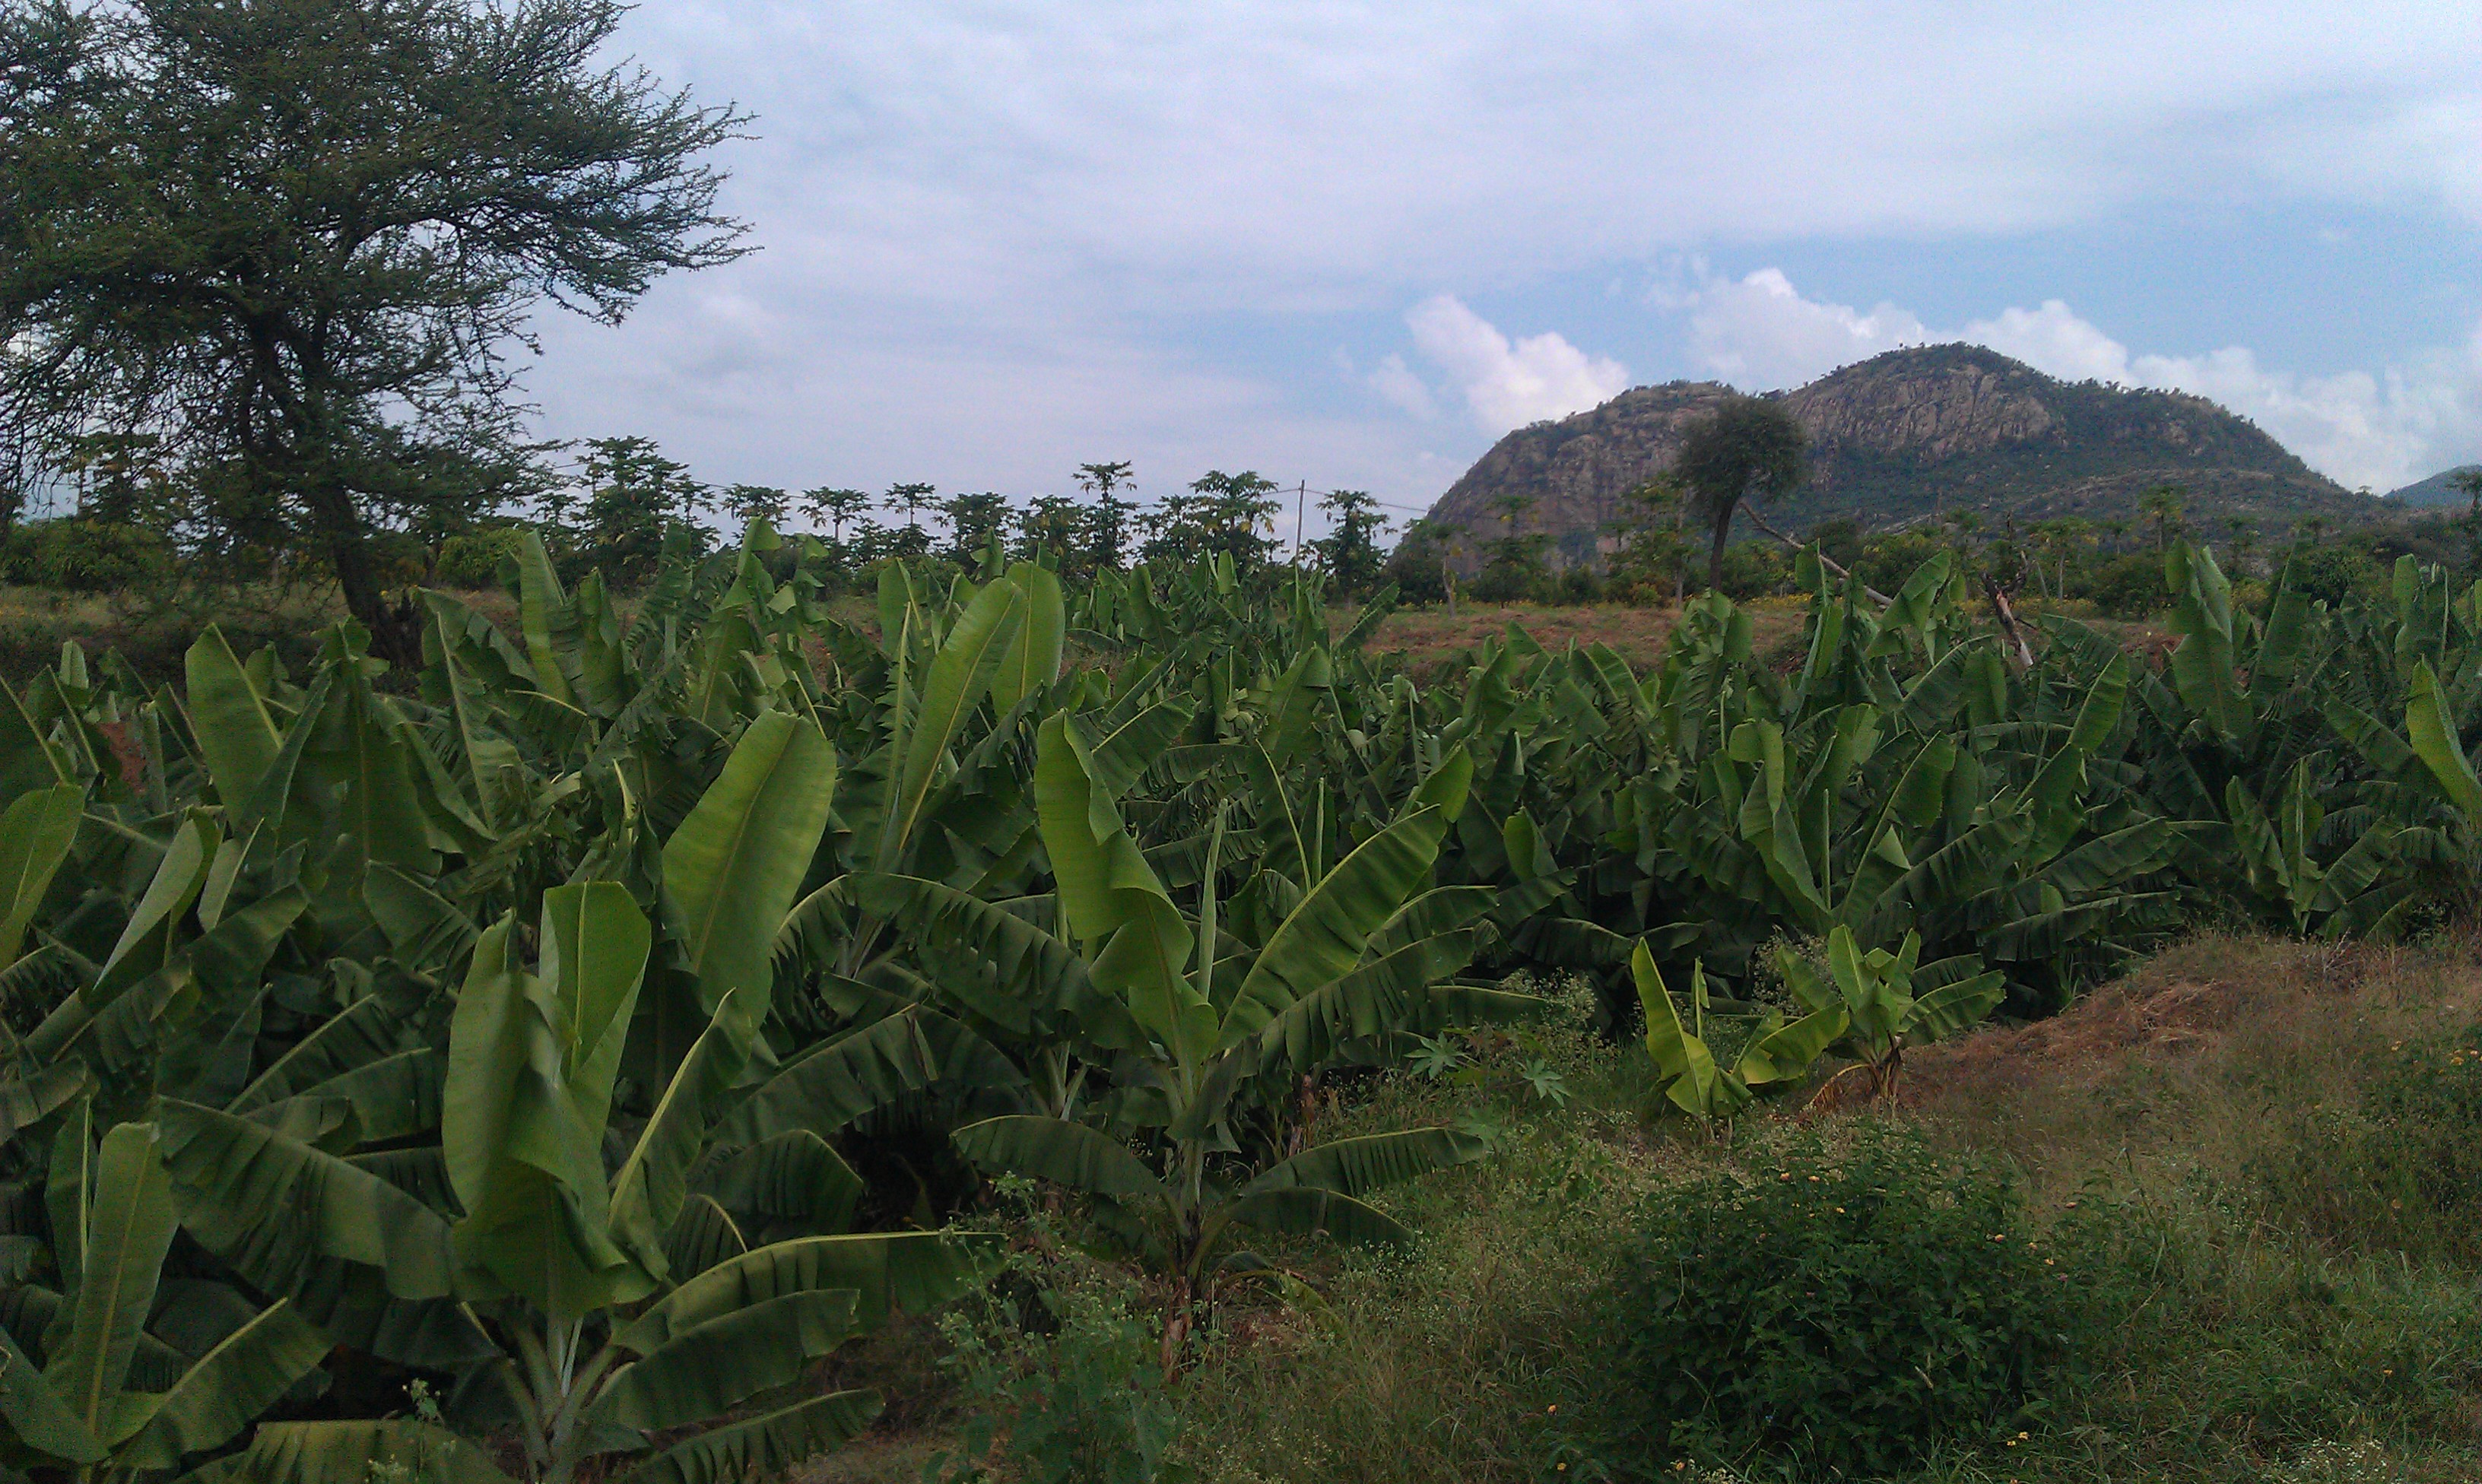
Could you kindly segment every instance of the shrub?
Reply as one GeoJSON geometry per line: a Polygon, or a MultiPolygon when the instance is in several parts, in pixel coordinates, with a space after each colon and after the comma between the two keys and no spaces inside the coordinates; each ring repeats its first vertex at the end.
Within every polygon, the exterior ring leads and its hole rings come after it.
{"type": "Polygon", "coordinates": [[[171,554],[161,536],[140,526],[69,518],[39,523],[30,527],[32,548],[31,576],[39,586],[84,593],[113,592],[143,586],[159,579],[171,566],[171,554]]]}
{"type": "Polygon", "coordinates": [[[25,523],[13,523],[0,533],[0,582],[22,586],[33,585],[40,581],[36,568],[38,526],[25,523]]]}
{"type": "Polygon", "coordinates": [[[2085,594],[2104,614],[2123,619],[2143,619],[2166,609],[2170,604],[2162,558],[2154,553],[2132,552],[2114,557],[2094,569],[2087,582],[2085,594]]]}
{"type": "Polygon", "coordinates": [[[1862,544],[1862,558],[1850,567],[1868,585],[1884,592],[1893,593],[1926,561],[1947,548],[1931,534],[1916,531],[1906,531],[1867,537],[1862,544]]]}
{"type": "Polygon", "coordinates": [[[372,532],[365,545],[376,580],[384,587],[399,587],[422,584],[431,565],[429,551],[419,537],[402,531],[372,532]]]}
{"type": "Polygon", "coordinates": [[[1443,602],[1447,592],[1446,582],[1436,548],[1430,542],[1408,540],[1397,547],[1383,569],[1382,581],[1397,585],[1401,601],[1407,605],[1419,606],[1443,602]]]}
{"type": "Polygon", "coordinates": [[[983,1408],[964,1429],[964,1467],[949,1476],[952,1484],[990,1478],[979,1463],[998,1442],[1010,1478],[1023,1484],[1149,1484],[1171,1475],[1163,1456],[1177,1431],[1177,1415],[1157,1358],[1160,1325],[1108,1295],[1045,1289],[1035,1295],[1049,1335],[1030,1327],[1015,1336],[1011,1349],[990,1349],[969,1325],[954,1321],[946,1327],[967,1397],[983,1408]]]}
{"type": "Polygon", "coordinates": [[[1738,602],[1785,590],[1791,576],[1790,553],[1771,543],[1746,540],[1726,547],[1722,568],[1722,591],[1738,602]]]}
{"type": "Polygon", "coordinates": [[[1597,602],[1605,596],[1605,586],[1602,577],[1591,566],[1581,562],[1569,565],[1556,574],[1549,586],[1552,599],[1564,604],[1580,605],[1597,602]]]}
{"type": "Polygon", "coordinates": [[[2333,610],[2354,591],[2374,592],[2380,586],[2381,570],[2365,554],[2343,546],[2324,546],[2293,552],[2285,564],[2282,579],[2286,586],[2309,599],[2325,603],[2333,610]]]}
{"type": "Polygon", "coordinates": [[[499,585],[501,562],[515,560],[524,533],[516,527],[493,527],[450,536],[442,543],[433,574],[436,586],[471,591],[493,589],[499,585]]]}
{"type": "Polygon", "coordinates": [[[1160,1317],[1145,1309],[1137,1287],[1109,1267],[1072,1254],[1027,1181],[1003,1176],[996,1192],[1026,1238],[1005,1260],[996,1283],[942,1315],[938,1325],[949,1351],[940,1364],[954,1378],[972,1411],[961,1432],[959,1452],[936,1456],[922,1473],[926,1484],[988,1484],[996,1476],[1021,1484],[1157,1484],[1181,1476],[1165,1456],[1178,1433],[1179,1419],[1161,1363],[1163,1332],[1160,1317]]]}
{"type": "Polygon", "coordinates": [[[1655,1196],[1610,1296],[1616,1393],[1607,1404],[1619,1447],[1646,1451],[1651,1470],[1685,1457],[1747,1467],[1756,1457],[1797,1470],[1870,1475],[1913,1466],[1941,1443],[1985,1432],[2022,1411],[2065,1355],[2075,1301],[2069,1269],[2027,1231],[2014,1183],[1991,1168],[1940,1156],[1910,1133],[1864,1129],[1840,1150],[1805,1135],[1749,1170],[1722,1169],[1668,1187],[1655,1196]]]}

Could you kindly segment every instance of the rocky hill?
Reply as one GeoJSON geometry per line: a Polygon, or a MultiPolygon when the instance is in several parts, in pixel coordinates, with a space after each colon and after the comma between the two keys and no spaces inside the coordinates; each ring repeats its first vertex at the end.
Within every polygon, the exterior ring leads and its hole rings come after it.
{"type": "Polygon", "coordinates": [[[2482,472],[2482,465],[2465,465],[2440,472],[2426,479],[2391,491],[2386,498],[2391,503],[2406,507],[2422,508],[2469,507],[2470,496],[2467,491],[2452,484],[2450,481],[2458,477],[2482,472]]]}
{"type": "MultiPolygon", "coordinates": [[[[2074,514],[2099,523],[2138,518],[2138,496],[2158,483],[2179,484],[2192,524],[2209,528],[2237,517],[2273,535],[2306,514],[2339,523],[2380,518],[2386,508],[2317,474],[2254,425],[2205,399],[2178,393],[2063,382],[1985,348],[1949,345],[1888,352],[1777,397],[1810,434],[1809,476],[1799,491],[1764,507],[1772,523],[1794,532],[1825,519],[1851,516],[1869,530],[1896,529],[1964,507],[1982,513],[1986,528],[2074,514]]],[[[1676,382],[1627,391],[1598,408],[1507,434],[1436,503],[1432,518],[1469,534],[1468,550],[1509,529],[1496,504],[1507,494],[1531,498],[1518,529],[1548,535],[1555,566],[1587,560],[1612,548],[1611,527],[1632,514],[1625,492],[1672,466],[1686,428],[1731,390],[1717,382],[1676,382]]]]}

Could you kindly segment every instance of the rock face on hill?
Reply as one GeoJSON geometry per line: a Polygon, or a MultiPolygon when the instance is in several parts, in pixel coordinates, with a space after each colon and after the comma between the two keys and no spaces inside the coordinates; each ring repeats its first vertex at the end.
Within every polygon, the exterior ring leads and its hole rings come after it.
{"type": "MultiPolygon", "coordinates": [[[[2256,426],[2205,399],[2184,394],[2062,382],[1985,348],[1952,345],[1892,351],[1776,396],[1810,434],[1809,478],[1792,496],[1765,504],[1770,522],[1795,532],[1822,520],[1849,516],[1872,531],[1902,527],[1964,507],[1979,511],[1986,527],[2073,515],[2100,523],[2138,518],[2137,498],[2154,484],[2179,484],[2190,522],[2203,527],[2240,517],[2272,536],[2305,514],[2344,523],[2379,517],[2384,508],[2315,473],[2256,426]]],[[[1614,546],[1614,525],[1635,515],[1625,493],[1671,467],[1687,428],[1730,391],[1719,382],[1677,382],[1629,390],[1596,409],[1510,432],[1435,505],[1431,517],[1466,534],[1465,553],[1509,531],[1498,503],[1509,494],[1531,499],[1518,530],[1547,534],[1554,566],[1588,561],[1614,546]]]]}

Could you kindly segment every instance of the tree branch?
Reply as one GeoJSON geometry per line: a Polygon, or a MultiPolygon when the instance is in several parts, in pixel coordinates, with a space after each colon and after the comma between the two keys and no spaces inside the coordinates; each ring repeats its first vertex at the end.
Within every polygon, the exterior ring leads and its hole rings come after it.
{"type": "Polygon", "coordinates": [[[1993,578],[1986,574],[1982,577],[1982,585],[2000,624],[2013,646],[2020,668],[2031,670],[2035,663],[2034,656],[2005,594],[1993,578]]]}
{"type": "MultiPolygon", "coordinates": [[[[1775,538],[1796,551],[1805,549],[1805,544],[1774,527],[1763,516],[1750,498],[1745,496],[1740,503],[1740,508],[1760,532],[1775,538]]],[[[1828,571],[1839,579],[1850,579],[1850,572],[1820,550],[1816,553],[1817,559],[1828,571]]],[[[1893,602],[1890,597],[1864,584],[1862,590],[1870,600],[1884,607],[1893,602]]]]}

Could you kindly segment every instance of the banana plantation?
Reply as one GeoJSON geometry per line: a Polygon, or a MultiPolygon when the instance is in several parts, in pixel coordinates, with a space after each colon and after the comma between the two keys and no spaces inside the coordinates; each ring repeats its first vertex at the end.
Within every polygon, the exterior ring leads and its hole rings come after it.
{"type": "Polygon", "coordinates": [[[1761,653],[1750,615],[1712,594],[1689,604],[1651,673],[1598,646],[1553,653],[1516,629],[1423,675],[1369,648],[1393,597],[1340,614],[1307,572],[1244,580],[1227,562],[1103,576],[1080,591],[1023,562],[935,588],[903,564],[879,574],[875,625],[833,611],[796,548],[754,524],[736,552],[669,567],[625,603],[593,576],[566,591],[536,542],[510,571],[515,624],[429,594],[418,674],[388,668],[348,624],[293,669],[207,632],[168,688],[72,647],[0,701],[0,1414],[13,1475],[356,1483],[394,1475],[698,1484],[765,1475],[855,1437],[884,1398],[817,1382],[840,1346],[984,1284],[1001,1241],[955,1223],[997,1176],[1039,1181],[1157,1296],[1168,1363],[1223,1285],[1303,1244],[1407,1241],[1380,1192],[1491,1152],[1452,1126],[1327,1137],[1322,1087],[1400,1068],[1422,1038],[1535,1016],[1551,983],[1591,983],[1604,1034],[1645,1038],[1660,1080],[1649,1102],[1714,1129],[1763,1098],[1893,1095],[1907,1050],[1993,1017],[2041,1017],[2170,934],[2209,923],[2310,936],[2403,937],[2468,909],[2481,863],[2482,596],[2405,559],[2385,600],[2330,610],[2283,587],[2247,612],[2206,553],[2176,546],[2164,560],[2176,644],[2150,656],[2073,620],[1994,620],[1940,555],[1884,601],[1806,555],[1807,620],[1795,642],[1761,653]]]}

